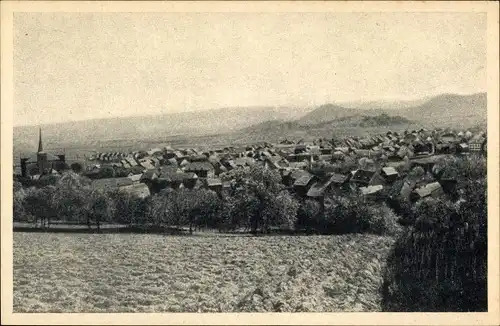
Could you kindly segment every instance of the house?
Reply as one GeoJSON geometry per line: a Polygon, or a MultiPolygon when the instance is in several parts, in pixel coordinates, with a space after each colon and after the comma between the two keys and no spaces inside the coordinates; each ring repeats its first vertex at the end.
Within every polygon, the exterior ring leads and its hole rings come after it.
{"type": "Polygon", "coordinates": [[[435,147],[435,150],[437,154],[453,154],[456,152],[457,148],[456,144],[454,143],[450,143],[439,141],[438,141],[435,147]]]}
{"type": "Polygon", "coordinates": [[[353,184],[359,187],[364,187],[378,185],[383,185],[385,182],[384,178],[377,172],[368,170],[358,169],[353,175],[350,180],[351,184],[353,184]]]}
{"type": "Polygon", "coordinates": [[[307,197],[318,198],[323,198],[325,194],[330,191],[333,191],[339,194],[347,182],[348,178],[347,176],[340,174],[333,173],[328,179],[314,182],[313,184],[307,193],[307,197]]]}
{"type": "Polygon", "coordinates": [[[375,199],[379,197],[382,193],[382,190],[385,188],[381,185],[370,185],[372,186],[362,187],[358,188],[360,189],[362,195],[368,198],[375,199]]]}
{"type": "Polygon", "coordinates": [[[401,199],[405,200],[409,200],[410,196],[416,185],[416,181],[404,180],[398,180],[393,183],[391,187],[388,191],[388,198],[392,200],[401,199]]]}
{"type": "Polygon", "coordinates": [[[457,148],[457,153],[459,153],[464,154],[469,152],[469,145],[466,143],[461,143],[457,146],[456,150],[457,148]]]}
{"type": "Polygon", "coordinates": [[[198,178],[194,173],[177,172],[163,173],[156,179],[155,184],[157,191],[164,188],[169,187],[173,189],[177,189],[183,187],[191,189],[196,185],[198,178]]]}
{"type": "Polygon", "coordinates": [[[125,193],[135,197],[143,199],[147,197],[151,194],[149,189],[148,186],[142,183],[136,183],[138,184],[134,184],[120,187],[118,191],[122,193],[125,193]]]}
{"type": "Polygon", "coordinates": [[[481,152],[481,151],[485,152],[486,150],[486,138],[482,137],[475,137],[468,142],[470,152],[481,152]]]}
{"type": "Polygon", "coordinates": [[[150,156],[159,155],[163,155],[163,151],[159,148],[154,148],[149,151],[146,153],[150,156]]]}
{"type": "Polygon", "coordinates": [[[57,154],[49,153],[43,150],[41,127],[39,130],[39,136],[38,151],[29,156],[20,158],[20,165],[21,175],[24,177],[28,177],[31,175],[39,174],[41,175],[46,174],[50,174],[51,170],[61,171],[67,169],[65,154],[57,154]]]}
{"type": "Polygon", "coordinates": [[[150,169],[154,169],[155,167],[152,163],[152,161],[148,158],[143,158],[139,160],[139,165],[149,170],[150,169]]]}
{"type": "Polygon", "coordinates": [[[209,162],[207,161],[195,161],[197,162],[192,162],[186,165],[184,169],[185,172],[190,172],[195,173],[198,177],[203,178],[211,178],[215,176],[215,169],[213,165],[209,162]]]}
{"type": "Polygon", "coordinates": [[[137,166],[138,164],[136,160],[132,157],[127,157],[125,160],[128,162],[131,167],[137,166]]]}
{"type": "Polygon", "coordinates": [[[367,149],[355,149],[354,151],[355,157],[359,158],[366,157],[371,157],[371,151],[367,149]]]}
{"type": "Polygon", "coordinates": [[[127,177],[132,180],[135,183],[139,183],[143,175],[144,174],[132,174],[127,177]]]}
{"type": "Polygon", "coordinates": [[[304,197],[307,193],[312,184],[316,181],[317,178],[313,175],[305,171],[303,171],[307,173],[302,174],[299,178],[294,181],[293,186],[296,193],[304,197]]]}
{"type": "Polygon", "coordinates": [[[431,172],[433,168],[437,161],[442,155],[440,156],[434,156],[412,160],[411,163],[411,168],[412,170],[415,166],[419,166],[421,167],[427,172],[431,172]]]}
{"type": "Polygon", "coordinates": [[[448,132],[443,134],[439,137],[443,143],[451,143],[455,142],[457,138],[455,134],[451,132],[448,132]]]}
{"type": "Polygon", "coordinates": [[[452,169],[445,169],[440,173],[439,174],[439,179],[438,181],[443,189],[443,191],[449,194],[449,193],[453,193],[456,188],[458,177],[458,173],[456,170],[452,169]]]}
{"type": "Polygon", "coordinates": [[[265,168],[274,169],[281,169],[289,166],[288,161],[280,156],[269,156],[265,158],[264,163],[265,168]]]}
{"type": "Polygon", "coordinates": [[[219,193],[222,191],[223,185],[221,179],[217,178],[209,178],[205,179],[205,184],[207,188],[216,192],[219,193]]]}
{"type": "Polygon", "coordinates": [[[436,198],[444,194],[443,188],[441,186],[439,182],[433,182],[416,189],[411,193],[410,198],[412,201],[416,201],[424,198],[431,197],[436,198]]]}
{"type": "Polygon", "coordinates": [[[119,187],[128,186],[133,184],[133,182],[130,178],[126,177],[122,177],[120,178],[109,178],[97,179],[92,181],[92,188],[95,189],[107,191],[112,191],[118,189],[119,187]]]}
{"type": "Polygon", "coordinates": [[[391,183],[396,181],[399,176],[399,174],[395,168],[393,167],[383,167],[381,170],[381,174],[387,183],[391,183]]]}
{"type": "Polygon", "coordinates": [[[307,152],[307,148],[306,145],[300,144],[302,145],[299,145],[295,146],[294,150],[294,154],[298,154],[307,152]]]}
{"type": "Polygon", "coordinates": [[[142,183],[146,184],[150,189],[152,189],[155,182],[158,178],[158,172],[155,170],[147,170],[142,174],[140,179],[139,182],[142,183]]]}
{"type": "Polygon", "coordinates": [[[332,162],[332,155],[319,155],[318,160],[319,161],[328,162],[332,162]]]}
{"type": "Polygon", "coordinates": [[[346,154],[344,152],[340,151],[335,151],[331,156],[331,161],[343,161],[345,158],[346,154]]]}
{"type": "Polygon", "coordinates": [[[326,179],[328,180],[318,181],[314,182],[311,186],[307,192],[307,197],[316,198],[324,198],[325,194],[330,188],[332,186],[332,182],[331,178],[326,179]]]}

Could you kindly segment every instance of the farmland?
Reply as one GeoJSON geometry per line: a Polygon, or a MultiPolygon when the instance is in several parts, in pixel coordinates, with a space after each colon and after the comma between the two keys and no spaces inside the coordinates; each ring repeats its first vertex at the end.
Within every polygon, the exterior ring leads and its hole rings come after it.
{"type": "Polygon", "coordinates": [[[172,236],[152,235],[21,233],[15,232],[14,240],[14,312],[279,312],[381,311],[381,291],[384,263],[393,242],[393,238],[370,235],[308,236],[270,236],[258,237],[200,233],[192,236],[172,236]]]}

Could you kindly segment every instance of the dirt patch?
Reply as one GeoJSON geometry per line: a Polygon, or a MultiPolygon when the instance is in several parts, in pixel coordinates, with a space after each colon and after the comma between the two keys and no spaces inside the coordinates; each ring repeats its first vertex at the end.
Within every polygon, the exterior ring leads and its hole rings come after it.
{"type": "Polygon", "coordinates": [[[222,237],[187,237],[129,234],[54,234],[14,233],[14,312],[286,312],[381,311],[381,299],[382,273],[386,257],[393,242],[392,238],[367,235],[324,236],[222,237]]]}

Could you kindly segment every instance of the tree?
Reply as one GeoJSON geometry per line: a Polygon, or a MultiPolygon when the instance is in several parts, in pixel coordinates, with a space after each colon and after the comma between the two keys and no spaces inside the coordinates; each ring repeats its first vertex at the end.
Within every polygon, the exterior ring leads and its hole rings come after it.
{"type": "Polygon", "coordinates": [[[53,196],[56,190],[55,186],[49,186],[41,188],[29,188],[24,199],[25,207],[28,213],[35,218],[34,222],[38,225],[38,220],[40,220],[40,224],[42,228],[50,227],[50,222],[51,218],[56,216],[56,209],[54,209],[54,205],[53,196]]]}
{"type": "Polygon", "coordinates": [[[91,182],[89,179],[74,172],[68,171],[63,174],[56,184],[54,193],[52,198],[55,207],[60,218],[66,221],[82,221],[82,218],[86,220],[85,204],[88,200],[90,190],[91,182]]]}
{"type": "Polygon", "coordinates": [[[268,232],[271,226],[289,225],[287,227],[293,226],[296,216],[298,205],[288,194],[282,193],[284,187],[281,182],[281,177],[278,171],[266,169],[258,166],[255,166],[246,171],[237,173],[235,181],[237,189],[233,196],[236,202],[230,205],[234,211],[230,212],[237,218],[233,218],[233,222],[238,221],[246,220],[246,223],[254,233],[260,230],[262,232],[268,232]]]}
{"type": "Polygon", "coordinates": [[[297,217],[296,228],[304,228],[309,232],[312,228],[316,228],[321,221],[321,207],[320,203],[314,200],[307,199],[301,203],[297,212],[297,217]]]}
{"type": "Polygon", "coordinates": [[[70,165],[71,170],[76,173],[81,173],[83,169],[83,167],[80,163],[76,162],[75,162],[70,165]]]}
{"type": "Polygon", "coordinates": [[[93,220],[96,222],[98,233],[100,230],[101,222],[107,221],[108,222],[112,220],[112,216],[114,215],[116,207],[113,202],[112,197],[108,196],[104,193],[92,190],[87,192],[86,208],[87,212],[87,223],[90,229],[90,221],[93,220]]]}

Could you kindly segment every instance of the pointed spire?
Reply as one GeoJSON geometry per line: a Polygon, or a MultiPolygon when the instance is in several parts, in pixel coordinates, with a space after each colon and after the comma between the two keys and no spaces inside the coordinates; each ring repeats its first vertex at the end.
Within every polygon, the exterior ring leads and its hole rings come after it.
{"type": "Polygon", "coordinates": [[[41,128],[39,128],[39,139],[38,152],[42,152],[43,151],[42,140],[41,128]]]}

